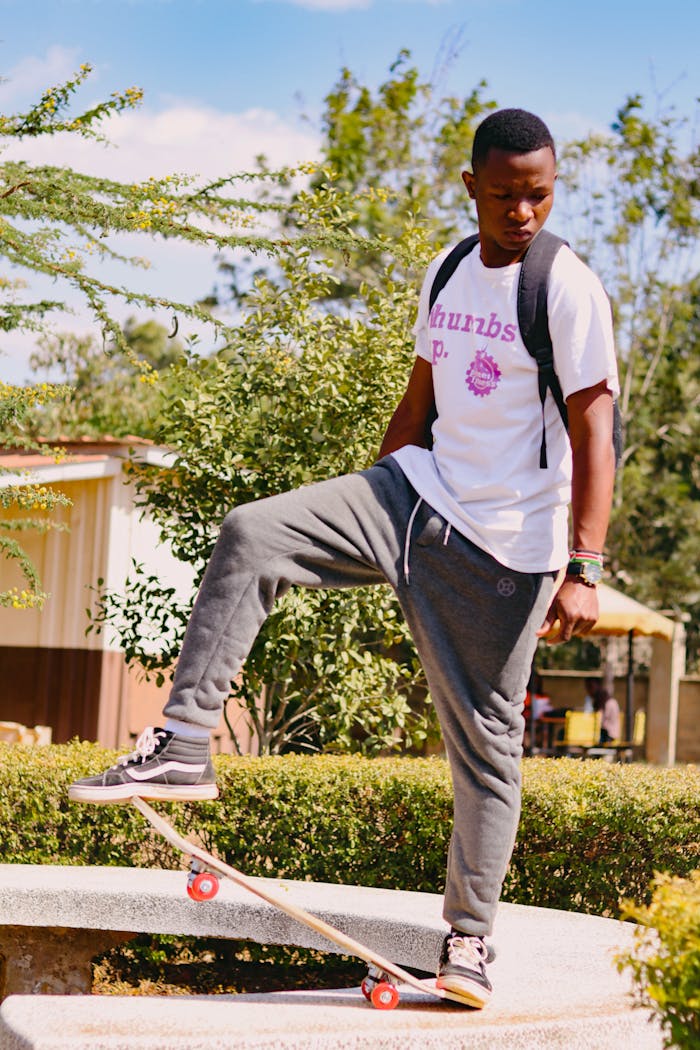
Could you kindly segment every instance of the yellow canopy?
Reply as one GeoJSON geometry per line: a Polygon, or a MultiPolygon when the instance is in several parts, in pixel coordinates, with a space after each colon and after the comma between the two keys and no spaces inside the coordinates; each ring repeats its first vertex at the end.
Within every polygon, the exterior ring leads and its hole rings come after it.
{"type": "Polygon", "coordinates": [[[605,584],[599,584],[597,588],[599,601],[600,615],[591,632],[592,634],[613,636],[628,635],[631,630],[636,635],[650,636],[672,641],[675,624],[672,620],[624,594],[605,584]]]}

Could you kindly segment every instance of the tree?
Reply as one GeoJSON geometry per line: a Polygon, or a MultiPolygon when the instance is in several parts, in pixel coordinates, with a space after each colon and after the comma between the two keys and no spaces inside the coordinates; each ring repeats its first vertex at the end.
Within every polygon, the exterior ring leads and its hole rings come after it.
{"type": "MultiPolygon", "coordinates": [[[[390,411],[401,395],[412,356],[411,326],[416,304],[416,282],[407,283],[388,269],[382,287],[361,287],[361,300],[328,310],[323,306],[339,277],[335,260],[321,260],[310,248],[290,242],[277,258],[278,272],[260,276],[246,299],[241,324],[225,348],[211,358],[189,358],[174,367],[174,384],[163,405],[158,439],[178,452],[174,468],[132,467],[142,499],[177,555],[204,570],[221,520],[229,507],[336,474],[361,468],[373,462],[390,411]]],[[[325,747],[360,748],[368,752],[420,743],[431,729],[428,710],[413,704],[414,692],[424,686],[418,661],[395,599],[387,586],[340,592],[308,591],[290,593],[279,603],[261,631],[237,682],[232,683],[232,697],[245,705],[262,751],[325,747]]],[[[156,625],[146,635],[167,637],[167,646],[149,661],[151,669],[167,673],[179,650],[184,622],[156,581],[135,574],[125,600],[107,595],[99,630],[111,624],[136,649],[149,617],[156,625]]],[[[331,186],[297,196],[294,204],[296,219],[303,222],[303,208],[332,230],[341,215],[355,213],[350,200],[331,186]]],[[[424,233],[408,225],[398,246],[404,268],[410,258],[418,271],[430,253],[424,233]]]]}
{"type": "Polygon", "coordinates": [[[468,164],[475,127],[496,103],[483,97],[487,86],[482,79],[467,96],[442,95],[439,77],[429,81],[422,80],[418,68],[410,63],[410,52],[403,48],[390,68],[389,75],[374,94],[346,67],[326,99],[322,123],[324,161],[337,175],[341,189],[357,191],[381,188],[385,197],[370,198],[358,216],[360,225],[366,232],[387,233],[400,229],[407,218],[417,214],[430,224],[438,238],[451,237],[464,223],[473,228],[474,218],[459,174],[468,164]]]}
{"type": "Polygon", "coordinates": [[[624,475],[624,499],[616,514],[612,531],[615,556],[622,582],[634,587],[635,596],[688,621],[688,661],[696,667],[700,645],[700,582],[697,575],[700,562],[700,346],[698,336],[700,317],[700,280],[696,277],[680,288],[669,290],[669,312],[650,325],[640,346],[640,354],[646,362],[656,361],[653,382],[645,382],[648,372],[636,376],[632,389],[633,412],[628,416],[627,435],[632,450],[624,475]]]}
{"type": "Polygon", "coordinates": [[[698,279],[697,275],[700,226],[700,150],[687,138],[687,121],[671,110],[649,117],[640,96],[632,96],[619,111],[610,135],[589,137],[566,148],[562,161],[563,176],[570,193],[569,204],[576,245],[603,276],[613,302],[622,388],[620,402],[626,434],[623,468],[619,469],[608,545],[614,582],[635,597],[678,616],[691,616],[690,656],[696,660],[700,595],[697,572],[700,556],[698,464],[698,358],[697,353],[698,279]]]}
{"type": "MultiPolygon", "coordinates": [[[[0,557],[17,567],[24,584],[21,588],[16,584],[0,590],[0,606],[20,609],[41,608],[49,595],[43,591],[37,570],[16,536],[32,531],[43,532],[63,527],[50,518],[51,511],[60,506],[70,506],[70,500],[63,494],[47,486],[17,482],[11,475],[21,470],[10,472],[0,468],[0,508],[3,512],[0,518],[0,557]]],[[[0,381],[0,446],[10,434],[16,445],[21,445],[22,428],[28,415],[39,404],[43,404],[62,394],[62,389],[43,384],[37,388],[25,390],[19,389],[0,381]]]]}
{"type": "MultiPolygon", "coordinates": [[[[360,238],[355,245],[346,243],[332,256],[326,241],[321,252],[334,260],[340,279],[326,292],[332,301],[358,295],[362,284],[381,284],[387,264],[410,280],[415,280],[415,269],[409,260],[404,270],[400,248],[404,227],[419,221],[438,249],[475,228],[474,214],[461,179],[461,171],[468,166],[474,132],[481,119],[497,104],[486,96],[487,81],[481,80],[465,97],[443,93],[442,84],[460,44],[453,39],[447,46],[440,71],[430,80],[423,79],[408,50],[401,48],[384,81],[374,92],[345,66],[327,96],[320,124],[322,161],[311,179],[311,188],[321,192],[331,182],[350,206],[340,220],[360,238]]],[[[231,296],[241,302],[260,270],[249,260],[223,258],[221,264],[231,296]]],[[[294,208],[294,184],[270,183],[271,196],[265,198],[278,207],[281,231],[301,230],[294,208]]],[[[214,303],[226,297],[226,291],[213,295],[214,303]]]]}
{"type": "Polygon", "coordinates": [[[58,376],[64,388],[63,396],[41,406],[32,414],[30,428],[35,437],[126,436],[152,437],[157,427],[156,417],[160,402],[159,386],[168,382],[169,369],[183,354],[183,345],[175,338],[171,338],[163,326],[152,320],[139,324],[131,317],[123,327],[123,340],[128,348],[126,352],[112,340],[105,347],[91,335],[78,336],[68,332],[55,335],[42,335],[30,360],[31,369],[38,375],[58,376]],[[144,373],[144,364],[150,370],[144,373]]]}
{"type": "MultiPolygon", "coordinates": [[[[86,175],[72,169],[7,160],[0,161],[0,253],[6,273],[0,273],[0,332],[16,328],[41,332],[50,313],[64,306],[63,300],[31,299],[31,278],[47,274],[62,290],[75,289],[91,311],[105,344],[111,344],[124,358],[104,366],[118,378],[120,365],[129,360],[134,374],[148,384],[156,383],[158,361],[149,362],[143,351],[154,332],[123,331],[110,307],[114,299],[152,308],[166,307],[177,315],[194,318],[225,337],[233,331],[226,322],[198,304],[184,303],[106,283],[92,270],[95,260],[118,259],[137,265],[143,260],[121,256],[114,246],[117,236],[126,233],[177,239],[213,250],[238,248],[274,255],[278,248],[275,237],[258,229],[260,218],[272,205],[245,190],[255,179],[247,174],[226,176],[197,186],[192,178],[170,176],[131,185],[86,175]],[[9,276],[10,269],[21,276],[9,276]]],[[[84,64],[71,80],[45,91],[38,103],[25,112],[0,116],[0,143],[62,132],[100,139],[100,124],[106,117],[140,104],[142,91],[133,87],[81,112],[73,112],[74,96],[92,70],[84,64]]],[[[50,396],[62,396],[45,383],[27,391],[4,385],[0,388],[0,415],[5,423],[4,441],[11,444],[28,443],[32,434],[20,433],[19,422],[27,426],[27,406],[39,407],[50,396]]],[[[94,375],[94,343],[69,338],[43,353],[60,357],[69,372],[94,375]]],[[[359,244],[360,238],[337,229],[323,231],[322,238],[310,215],[304,229],[297,234],[297,242],[314,246],[323,238],[336,248],[359,244]]],[[[4,540],[2,553],[19,561],[29,583],[30,600],[40,600],[40,584],[17,540],[4,540]]],[[[255,185],[289,181],[290,171],[260,175],[255,185]]],[[[121,428],[123,421],[102,418],[99,410],[95,425],[121,428]]],[[[15,497],[23,504],[30,496],[15,497]]],[[[44,404],[44,416],[52,415],[44,404]]]]}
{"type": "MultiPolygon", "coordinates": [[[[233,331],[231,324],[196,303],[185,303],[105,282],[90,270],[92,262],[115,258],[142,267],[143,257],[122,257],[114,246],[115,239],[126,232],[148,239],[158,236],[205,247],[213,252],[239,249],[273,256],[291,234],[265,228],[265,219],[279,207],[261,187],[288,184],[293,177],[301,178],[314,169],[309,164],[276,172],[230,174],[209,182],[197,183],[193,177],[172,175],[131,184],[86,175],[71,169],[6,160],[0,163],[0,252],[6,264],[30,276],[44,273],[58,282],[59,287],[75,289],[90,309],[103,336],[128,353],[126,338],[109,307],[114,299],[152,308],[165,307],[176,315],[197,319],[215,335],[227,338],[233,331]]],[[[141,90],[133,87],[81,113],[71,114],[75,94],[92,70],[84,64],[71,80],[44,93],[39,103],[25,113],[0,117],[0,141],[66,132],[101,139],[99,125],[108,116],[140,104],[141,90]]],[[[0,331],[16,327],[40,330],[46,315],[65,304],[60,300],[25,302],[16,300],[22,284],[3,277],[0,286],[6,294],[0,308],[0,331]]],[[[298,225],[294,238],[299,245],[332,247],[340,250],[373,245],[339,225],[320,229],[308,213],[303,228],[298,225]]],[[[144,362],[140,368],[149,375],[149,366],[144,362]]]]}

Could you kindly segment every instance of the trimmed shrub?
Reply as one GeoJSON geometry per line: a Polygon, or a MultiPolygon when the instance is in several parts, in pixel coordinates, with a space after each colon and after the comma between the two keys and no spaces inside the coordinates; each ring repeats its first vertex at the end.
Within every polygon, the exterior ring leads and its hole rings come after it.
{"type": "MultiPolygon", "coordinates": [[[[204,846],[247,874],[442,892],[452,817],[452,794],[448,767],[443,759],[368,759],[355,756],[290,756],[267,758],[215,757],[221,797],[217,802],[162,807],[181,832],[197,835],[204,846]]],[[[700,866],[700,771],[694,767],[670,769],[567,760],[528,759],[523,762],[523,811],[517,844],[502,895],[511,902],[618,916],[623,897],[640,904],[649,903],[649,884],[658,870],[683,878],[700,866]]],[[[73,779],[104,769],[116,756],[92,744],[78,743],[39,748],[0,744],[0,861],[19,863],[96,864],[180,867],[181,860],[144,822],[133,806],[70,804],[66,788],[73,779]]]]}
{"type": "Polygon", "coordinates": [[[618,917],[623,897],[641,903],[649,901],[651,880],[658,871],[684,877],[700,866],[700,769],[694,766],[666,768],[637,764],[611,764],[594,761],[527,759],[523,764],[523,813],[518,838],[504,888],[504,900],[618,917]]]}
{"type": "Polygon", "coordinates": [[[618,957],[618,969],[631,969],[637,1006],[647,1009],[658,1018],[665,1032],[665,1046],[686,1050],[696,1050],[700,1043],[700,871],[695,871],[688,880],[659,875],[654,882],[650,906],[640,907],[628,901],[623,910],[624,916],[640,924],[635,932],[635,944],[633,950],[618,957]]]}

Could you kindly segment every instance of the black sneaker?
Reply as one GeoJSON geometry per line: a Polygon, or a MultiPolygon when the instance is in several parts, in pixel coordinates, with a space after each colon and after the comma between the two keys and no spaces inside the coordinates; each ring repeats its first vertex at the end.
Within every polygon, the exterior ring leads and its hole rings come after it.
{"type": "Polygon", "coordinates": [[[147,799],[182,801],[212,799],[219,796],[211,760],[208,738],[193,739],[158,728],[149,727],[141,734],[132,753],[120,758],[115,765],[102,774],[78,780],[69,787],[68,793],[70,801],[87,802],[121,802],[137,796],[147,799]]]}
{"type": "Polygon", "coordinates": [[[486,975],[485,964],[490,961],[489,950],[480,936],[469,936],[453,929],[444,941],[438,969],[436,987],[456,993],[472,1006],[482,1009],[488,1002],[492,993],[492,987],[486,975]]]}

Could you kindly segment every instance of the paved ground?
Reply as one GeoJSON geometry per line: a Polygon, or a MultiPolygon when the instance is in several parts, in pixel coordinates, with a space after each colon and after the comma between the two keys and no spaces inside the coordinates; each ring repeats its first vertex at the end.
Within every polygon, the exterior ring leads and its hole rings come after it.
{"type": "Polygon", "coordinates": [[[627,979],[616,972],[614,953],[630,944],[631,927],[616,921],[545,909],[501,905],[493,940],[498,954],[488,971],[495,989],[492,1001],[484,1012],[471,1011],[403,990],[400,1006],[392,1012],[373,1011],[357,990],[296,992],[230,997],[135,998],[63,996],[10,996],[0,1009],[0,1050],[244,1050],[413,1050],[610,1050],[662,1050],[661,1034],[640,1011],[631,1009],[627,979]]]}

